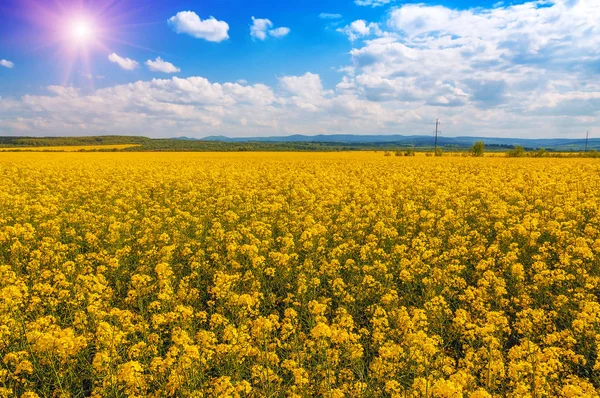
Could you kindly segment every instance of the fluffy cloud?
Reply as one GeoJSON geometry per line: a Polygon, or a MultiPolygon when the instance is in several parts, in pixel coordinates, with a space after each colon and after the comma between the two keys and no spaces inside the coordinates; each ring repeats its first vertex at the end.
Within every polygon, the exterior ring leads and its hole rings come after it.
{"type": "Polygon", "coordinates": [[[250,85],[234,83],[213,83],[203,77],[156,79],[100,89],[90,93],[85,93],[71,87],[53,86],[48,88],[49,95],[27,95],[15,101],[0,97],[0,129],[10,134],[46,135],[53,134],[103,134],[107,133],[132,134],[142,134],[155,137],[173,136],[181,134],[198,137],[215,134],[242,135],[310,134],[322,132],[344,132],[351,128],[363,132],[373,128],[373,119],[378,114],[383,115],[380,105],[363,100],[351,94],[343,93],[336,94],[324,89],[319,75],[308,73],[302,76],[287,76],[280,79],[279,87],[275,89],[261,84],[250,85]]]}
{"type": "Polygon", "coordinates": [[[373,35],[379,36],[384,35],[378,24],[374,23],[368,23],[364,20],[356,20],[349,25],[342,28],[337,29],[337,31],[346,34],[351,41],[361,38],[373,35]]]}
{"type": "Polygon", "coordinates": [[[86,93],[71,87],[51,86],[48,95],[27,95],[19,99],[0,98],[0,129],[11,135],[42,135],[140,134],[157,138],[183,135],[199,137],[216,134],[243,136],[294,134],[343,133],[371,134],[380,133],[428,134],[436,116],[443,120],[446,134],[503,135],[506,130],[515,136],[538,136],[577,133],[592,120],[598,120],[600,92],[584,95],[580,92],[571,92],[560,95],[542,97],[538,107],[532,107],[520,116],[502,109],[480,108],[474,103],[460,98],[469,95],[448,83],[435,82],[423,88],[418,78],[401,85],[394,79],[369,80],[367,75],[344,79],[334,91],[325,89],[319,75],[307,73],[300,76],[281,76],[277,89],[262,84],[214,83],[202,77],[155,79],[110,87],[86,93]],[[389,98],[371,98],[362,88],[382,89],[387,84],[389,98]],[[397,97],[401,89],[407,94],[404,98],[397,97]],[[452,101],[462,102],[462,106],[451,106],[452,101]],[[579,109],[579,115],[572,116],[573,109],[579,109]]]}
{"type": "Polygon", "coordinates": [[[220,42],[229,38],[228,34],[229,26],[226,22],[217,20],[213,17],[203,20],[194,12],[190,11],[183,11],[176,14],[176,15],[168,19],[168,23],[176,33],[182,33],[212,42],[220,42]]]}
{"type": "Polygon", "coordinates": [[[120,57],[120,56],[115,53],[113,53],[108,56],[109,61],[118,64],[122,69],[130,71],[136,69],[139,65],[139,63],[133,59],[120,57]]]}
{"type": "Polygon", "coordinates": [[[250,28],[250,34],[254,39],[263,40],[267,39],[267,32],[269,28],[273,26],[272,22],[268,19],[263,19],[252,17],[253,22],[250,28]]]}
{"type": "Polygon", "coordinates": [[[325,93],[321,79],[319,75],[308,72],[301,76],[287,76],[279,78],[279,82],[280,86],[284,92],[293,96],[304,98],[313,99],[322,98],[325,93]]]}
{"type": "Polygon", "coordinates": [[[290,28],[286,27],[279,27],[268,31],[270,36],[278,38],[286,36],[290,32],[290,28]]]}
{"type": "Polygon", "coordinates": [[[280,27],[272,29],[273,23],[268,19],[263,19],[252,17],[252,24],[250,28],[250,34],[252,38],[263,41],[269,36],[280,38],[285,36],[290,33],[290,29],[286,27],[280,27]]]}
{"type": "Polygon", "coordinates": [[[319,13],[319,18],[322,19],[329,20],[334,19],[338,19],[342,18],[342,16],[341,14],[333,13],[321,13],[320,15],[319,13]]]}
{"type": "Polygon", "coordinates": [[[394,0],[355,0],[355,4],[359,5],[360,6],[364,6],[377,7],[385,5],[390,3],[394,0]]]}
{"type": "Polygon", "coordinates": [[[176,67],[176,66],[169,62],[164,61],[161,57],[157,57],[154,61],[150,60],[146,60],[146,64],[151,71],[167,73],[173,73],[180,72],[180,68],[176,67]]]}
{"type": "Polygon", "coordinates": [[[1,59],[0,62],[0,66],[8,68],[12,68],[14,67],[14,63],[5,59],[1,59]]]}
{"type": "MultiPolygon", "coordinates": [[[[395,104],[407,109],[416,105],[422,109],[432,106],[437,108],[436,113],[449,115],[451,122],[445,132],[459,134],[472,130],[485,134],[484,125],[503,134],[502,125],[517,130],[533,120],[526,135],[546,133],[556,135],[599,119],[599,108],[592,106],[598,102],[600,63],[597,49],[600,45],[600,3],[589,0],[556,0],[552,2],[536,1],[506,7],[498,5],[490,9],[454,10],[446,7],[409,4],[390,10],[387,31],[351,50],[352,65],[343,69],[347,74],[337,88],[382,104],[395,104]],[[554,109],[563,123],[551,125],[552,113],[548,109],[554,109]],[[468,108],[472,111],[472,117],[459,118],[468,108]],[[546,115],[546,122],[536,116],[546,115]]],[[[373,34],[367,23],[357,21],[342,30],[351,40],[373,34]]]]}

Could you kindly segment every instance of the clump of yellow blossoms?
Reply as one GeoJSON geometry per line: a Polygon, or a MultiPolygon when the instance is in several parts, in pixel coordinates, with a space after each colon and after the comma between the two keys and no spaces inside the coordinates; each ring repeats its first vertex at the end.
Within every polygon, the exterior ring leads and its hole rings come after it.
{"type": "Polygon", "coordinates": [[[10,154],[0,157],[0,397],[398,397],[600,397],[600,164],[592,159],[521,159],[445,157],[385,157],[378,153],[114,154],[10,154]]]}

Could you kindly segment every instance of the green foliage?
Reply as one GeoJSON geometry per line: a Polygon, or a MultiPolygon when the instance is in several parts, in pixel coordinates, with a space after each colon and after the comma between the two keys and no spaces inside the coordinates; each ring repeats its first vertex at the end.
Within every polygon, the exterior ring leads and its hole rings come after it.
{"type": "Polygon", "coordinates": [[[600,156],[600,152],[594,149],[591,150],[583,153],[583,157],[595,158],[599,158],[600,156]]]}
{"type": "Polygon", "coordinates": [[[443,156],[443,152],[441,148],[437,147],[439,148],[436,148],[434,154],[436,157],[443,156]]]}
{"type": "Polygon", "coordinates": [[[395,151],[395,156],[415,156],[415,150],[410,148],[403,151],[399,149],[395,151]]]}
{"type": "Polygon", "coordinates": [[[152,140],[146,137],[132,136],[124,136],[108,135],[106,136],[74,137],[0,137],[0,147],[34,147],[57,146],[74,146],[97,145],[113,145],[136,144],[142,145],[152,140]]]}
{"type": "Polygon", "coordinates": [[[472,156],[480,157],[484,155],[485,147],[485,145],[483,141],[476,141],[470,149],[470,152],[472,156]]]}
{"type": "Polygon", "coordinates": [[[544,148],[539,148],[538,150],[533,153],[533,157],[545,157],[549,154],[548,153],[544,148]]]}
{"type": "Polygon", "coordinates": [[[372,149],[387,149],[374,146],[351,144],[330,143],[308,142],[234,142],[191,140],[161,139],[152,139],[143,144],[141,147],[132,148],[128,148],[127,151],[167,151],[190,152],[238,152],[261,151],[277,152],[282,151],[298,151],[302,152],[317,151],[350,151],[372,149]]]}
{"type": "Polygon", "coordinates": [[[526,151],[525,151],[524,147],[516,145],[514,148],[507,152],[507,155],[510,157],[522,157],[526,155],[526,151]]]}

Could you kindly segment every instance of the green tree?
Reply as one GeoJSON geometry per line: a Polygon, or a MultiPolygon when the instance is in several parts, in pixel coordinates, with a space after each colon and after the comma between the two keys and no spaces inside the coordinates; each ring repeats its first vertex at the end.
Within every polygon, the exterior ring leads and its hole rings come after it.
{"type": "Polygon", "coordinates": [[[485,145],[483,141],[476,141],[470,149],[471,156],[475,156],[479,157],[484,155],[485,145]]]}
{"type": "Polygon", "coordinates": [[[593,158],[597,158],[600,157],[600,152],[594,149],[593,149],[586,153],[584,153],[584,156],[593,158]]]}
{"type": "Polygon", "coordinates": [[[524,147],[520,146],[516,145],[518,146],[514,146],[514,148],[508,151],[507,154],[510,157],[521,157],[525,156],[525,152],[526,154],[524,147]]]}

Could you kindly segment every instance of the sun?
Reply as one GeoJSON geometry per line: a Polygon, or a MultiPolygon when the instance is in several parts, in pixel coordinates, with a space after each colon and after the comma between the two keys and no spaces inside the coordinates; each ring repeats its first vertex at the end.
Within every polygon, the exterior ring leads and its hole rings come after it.
{"type": "MultiPolygon", "coordinates": [[[[38,50],[51,50],[52,61],[62,75],[62,85],[87,80],[92,86],[95,74],[92,67],[102,54],[106,57],[115,51],[111,46],[116,44],[134,47],[140,47],[126,40],[130,33],[140,25],[131,20],[136,11],[130,10],[130,1],[114,0],[16,0],[26,5],[18,10],[23,12],[22,18],[32,21],[33,26],[44,34],[32,35],[35,39],[32,48],[38,50]]],[[[2,4],[7,0],[0,0],[0,15],[2,12],[2,4]]]]}
{"type": "Polygon", "coordinates": [[[69,35],[71,40],[78,44],[86,44],[93,39],[94,34],[94,30],[93,25],[90,21],[83,19],[77,19],[72,21],[69,28],[69,35]]]}

